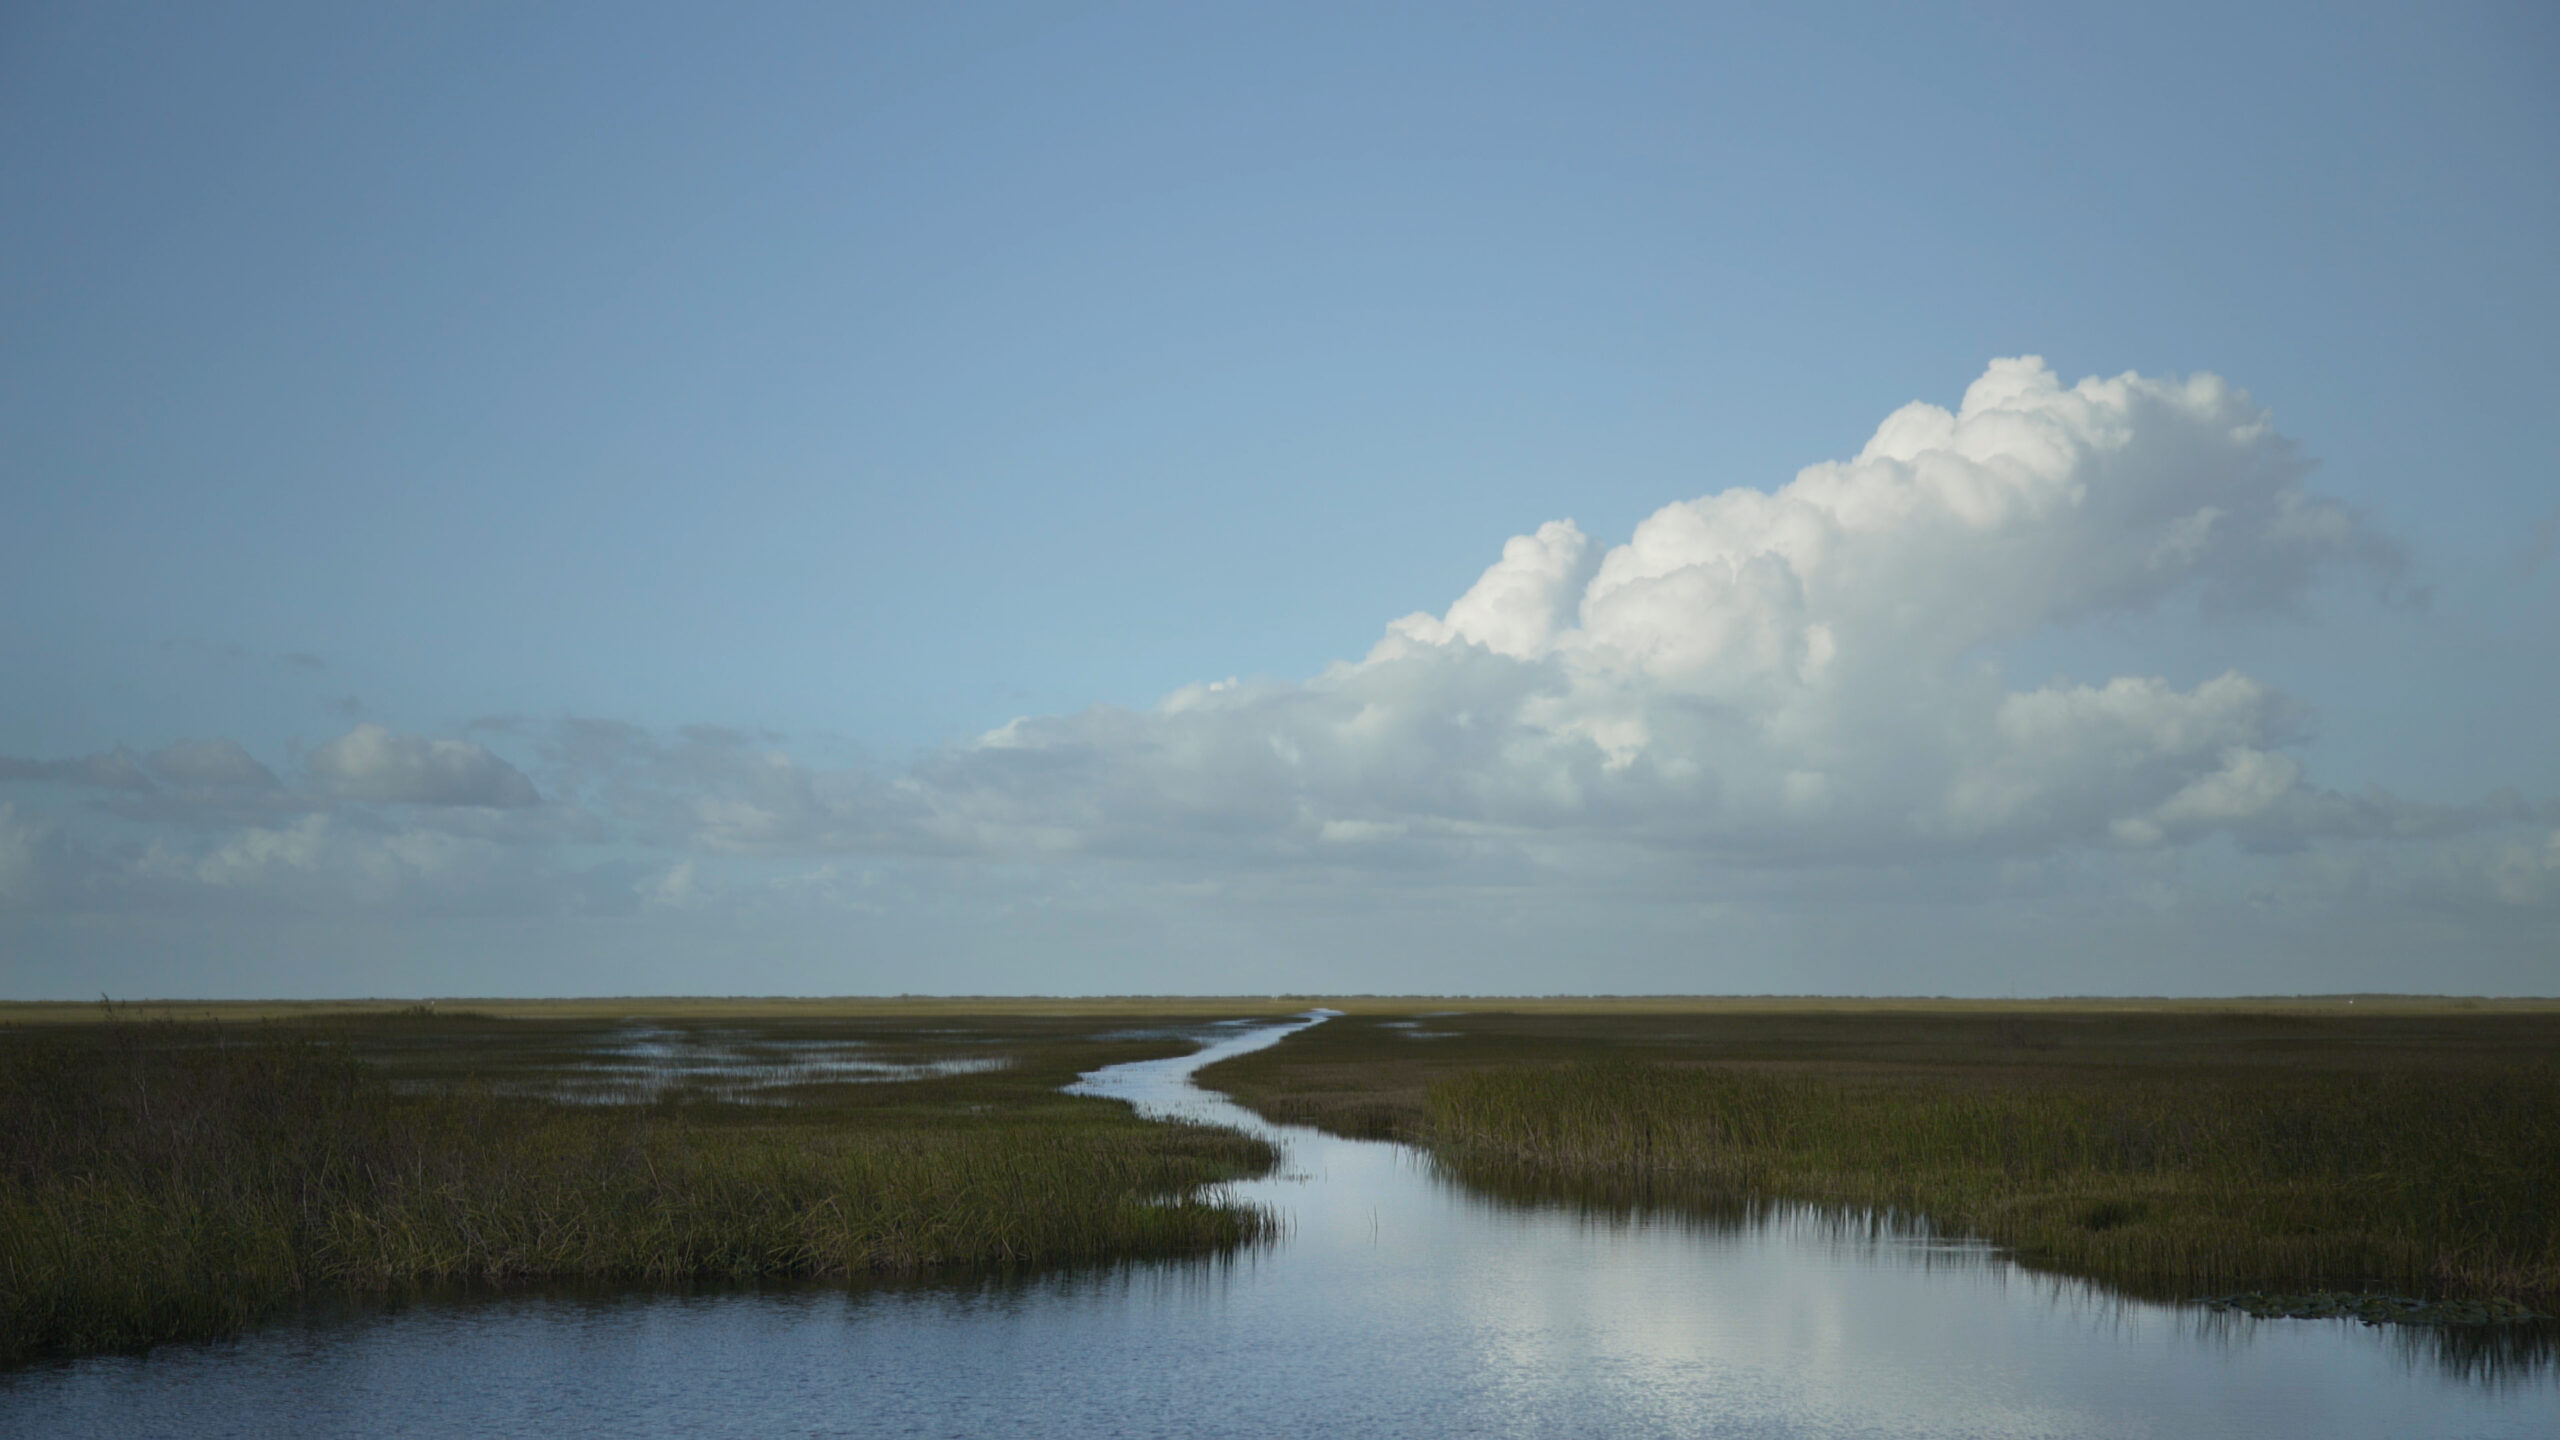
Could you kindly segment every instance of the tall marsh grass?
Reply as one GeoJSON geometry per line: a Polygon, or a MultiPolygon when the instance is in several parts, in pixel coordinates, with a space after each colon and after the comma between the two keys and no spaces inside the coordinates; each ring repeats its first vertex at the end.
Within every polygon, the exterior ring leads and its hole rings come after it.
{"type": "Polygon", "coordinates": [[[1772,1198],[1926,1218],[1935,1228],[1993,1239],[2037,1262],[2159,1296],[2191,1295],[2272,1281],[2378,1285],[2442,1294],[2560,1297],[2560,1070],[2425,1072],[1966,1078],[1885,1080],[1618,1060],[1459,1073],[1429,1087],[1417,1137],[1464,1179],[1582,1183],[1612,1198],[1772,1198]]]}
{"type": "Polygon", "coordinates": [[[1104,1101],[1008,1116],[1003,1105],[950,1106],[963,1120],[865,1124],[861,1112],[682,1105],[608,1107],[553,1104],[468,1085],[422,1093],[394,1088],[345,1046],[162,1023],[90,1025],[0,1042],[0,1361],[230,1333],[302,1295],[391,1291],[431,1282],[813,1278],[1196,1252],[1246,1244],[1268,1234],[1269,1216],[1202,1197],[1201,1186],[1268,1168],[1269,1149],[1231,1132],[1139,1123],[1104,1101]]]}

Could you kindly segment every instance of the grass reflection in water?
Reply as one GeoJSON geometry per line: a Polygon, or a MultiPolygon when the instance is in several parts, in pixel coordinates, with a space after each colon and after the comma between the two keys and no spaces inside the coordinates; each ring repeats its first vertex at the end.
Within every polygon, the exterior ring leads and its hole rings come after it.
{"type": "Polygon", "coordinates": [[[1716,1002],[1509,1002],[1430,1021],[1445,1038],[1415,1045],[1413,1015],[1362,1018],[1214,1068],[1203,1079],[1273,1117],[1417,1144],[1468,1188],[1529,1204],[1572,1204],[1597,1217],[1677,1214],[1716,1230],[1741,1231],[1808,1207],[1849,1232],[1993,1243],[2032,1266],[2098,1281],[2129,1297],[2188,1302],[2250,1288],[2349,1290],[2350,1318],[2426,1325],[2417,1344],[2464,1366],[2547,1362],[2555,1330],[2525,1316],[2560,1303],[2560,1016],[2546,1006],[2278,1004],[1716,1002]],[[2367,1304],[2374,1295],[2482,1304],[2367,1304]]]}

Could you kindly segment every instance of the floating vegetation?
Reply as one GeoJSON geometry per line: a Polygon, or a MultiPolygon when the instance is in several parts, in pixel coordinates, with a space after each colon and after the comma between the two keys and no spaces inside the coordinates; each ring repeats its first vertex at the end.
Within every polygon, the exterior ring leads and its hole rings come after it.
{"type": "Polygon", "coordinates": [[[2238,1312],[2259,1318],[2314,1319],[2352,1319],[2368,1325],[2467,1326],[2526,1324],[2555,1318],[2511,1299],[2437,1300],[2394,1294],[2324,1290],[2293,1293],[2244,1292],[2201,1299],[2200,1303],[2213,1310],[2238,1312]]]}

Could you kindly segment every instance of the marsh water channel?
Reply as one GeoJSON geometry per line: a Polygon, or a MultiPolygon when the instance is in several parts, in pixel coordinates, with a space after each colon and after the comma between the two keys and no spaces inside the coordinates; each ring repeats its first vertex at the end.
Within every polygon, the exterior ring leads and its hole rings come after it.
{"type": "Polygon", "coordinates": [[[1781,1209],[1739,1218],[1498,1198],[1457,1185],[1411,1148],[1274,1125],[1190,1083],[1194,1070],[1320,1022],[1213,1028],[1199,1053],[1095,1071],[1078,1090],[1270,1137],[1286,1154],[1276,1174],[1232,1190],[1287,1217],[1283,1241],[1234,1257],[959,1284],[796,1288],[704,1293],[533,1294],[315,1312],[230,1341],[64,1363],[0,1375],[0,1434],[60,1436],[1696,1436],[2548,1436],[2560,1434],[2560,1382],[2548,1361],[2468,1366],[2449,1359],[2440,1333],[2323,1321],[2267,1321],[2113,1297],[2097,1287],[2028,1272],[1992,1249],[1781,1209]]]}

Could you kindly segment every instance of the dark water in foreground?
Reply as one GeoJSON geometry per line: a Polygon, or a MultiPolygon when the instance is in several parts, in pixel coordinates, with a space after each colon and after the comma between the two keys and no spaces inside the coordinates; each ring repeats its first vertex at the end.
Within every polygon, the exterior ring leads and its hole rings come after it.
{"type": "Polygon", "coordinates": [[[240,1340],[0,1374],[0,1434],[63,1436],[1770,1436],[2560,1436],[2560,1378],[2548,1363],[2468,1377],[2440,1362],[2429,1335],[2332,1322],[2260,1321],[2111,1299],[2091,1287],[2033,1276],[1979,1248],[1844,1235],[1812,1216],[1782,1214],[1745,1227],[1492,1201],[1447,1184],[1410,1150],[1270,1126],[1187,1083],[1198,1065],[1278,1039],[1289,1026],[1238,1031],[1200,1055],[1099,1071],[1082,1089],[1273,1135],[1289,1152],[1280,1177],[1237,1188],[1291,1217],[1292,1235],[1272,1250],[1223,1262],[1172,1263],[998,1285],[425,1303],[271,1327],[240,1340]]]}

